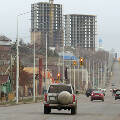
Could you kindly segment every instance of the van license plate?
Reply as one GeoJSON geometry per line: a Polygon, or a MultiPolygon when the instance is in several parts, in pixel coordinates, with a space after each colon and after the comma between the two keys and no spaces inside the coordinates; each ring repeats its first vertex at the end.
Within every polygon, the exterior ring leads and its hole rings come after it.
{"type": "Polygon", "coordinates": [[[50,97],[50,100],[55,100],[55,97],[50,97]]]}
{"type": "Polygon", "coordinates": [[[96,95],[94,96],[98,96],[100,95],[96,95]]]}

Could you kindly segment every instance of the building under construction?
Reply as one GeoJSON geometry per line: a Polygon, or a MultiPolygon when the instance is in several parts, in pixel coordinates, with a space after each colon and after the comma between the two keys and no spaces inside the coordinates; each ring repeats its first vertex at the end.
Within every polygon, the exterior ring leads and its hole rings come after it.
{"type": "Polygon", "coordinates": [[[65,26],[65,46],[75,47],[73,48],[75,48],[79,46],[79,47],[94,51],[95,50],[96,32],[96,16],[94,15],[87,15],[73,14],[69,14],[71,15],[66,15],[64,16],[65,26]]]}
{"type": "Polygon", "coordinates": [[[48,46],[50,47],[54,47],[59,46],[63,44],[63,37],[64,39],[63,35],[62,20],[62,5],[60,4],[53,4],[53,0],[48,1],[50,2],[42,2],[36,3],[31,5],[31,42],[32,44],[35,38],[35,42],[44,46],[45,46],[46,36],[47,34],[48,46]]]}

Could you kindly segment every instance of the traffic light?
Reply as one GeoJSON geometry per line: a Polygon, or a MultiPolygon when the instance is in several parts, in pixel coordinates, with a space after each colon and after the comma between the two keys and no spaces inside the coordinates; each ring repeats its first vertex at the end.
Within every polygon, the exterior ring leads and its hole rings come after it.
{"type": "Polygon", "coordinates": [[[57,79],[60,80],[60,73],[57,74],[57,79]]]}
{"type": "Polygon", "coordinates": [[[80,60],[80,64],[82,67],[84,60],[81,56],[80,60]]]}
{"type": "Polygon", "coordinates": [[[77,63],[76,61],[73,61],[73,64],[74,66],[78,64],[77,63]]]}

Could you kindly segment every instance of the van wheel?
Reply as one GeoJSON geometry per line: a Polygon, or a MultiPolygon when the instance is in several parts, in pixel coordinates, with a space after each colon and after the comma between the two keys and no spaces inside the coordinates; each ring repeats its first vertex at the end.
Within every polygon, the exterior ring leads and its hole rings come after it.
{"type": "Polygon", "coordinates": [[[77,113],[77,109],[78,108],[74,107],[72,108],[71,109],[71,113],[72,115],[77,113]]]}
{"type": "Polygon", "coordinates": [[[93,101],[93,99],[90,100],[93,101]]]}
{"type": "Polygon", "coordinates": [[[51,112],[51,108],[47,107],[44,106],[44,114],[49,114],[51,112]]]}

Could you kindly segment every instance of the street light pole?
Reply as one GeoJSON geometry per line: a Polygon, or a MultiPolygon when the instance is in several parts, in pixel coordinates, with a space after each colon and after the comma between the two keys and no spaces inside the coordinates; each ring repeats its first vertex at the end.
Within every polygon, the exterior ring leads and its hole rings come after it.
{"type": "Polygon", "coordinates": [[[17,68],[16,69],[16,104],[18,104],[18,98],[19,94],[18,96],[19,83],[19,47],[18,49],[19,44],[19,40],[18,31],[19,33],[18,28],[18,20],[19,14],[17,17],[17,42],[16,40],[17,44],[17,47],[16,45],[17,49],[17,56],[15,57],[17,57],[16,61],[17,59],[16,64],[17,68]]]}
{"type": "Polygon", "coordinates": [[[101,87],[103,87],[103,83],[102,76],[102,61],[101,63],[101,87]]]}
{"type": "Polygon", "coordinates": [[[93,89],[94,87],[94,59],[93,62],[93,83],[92,81],[93,85],[93,89]]]}
{"type": "Polygon", "coordinates": [[[16,58],[16,104],[18,104],[19,100],[18,101],[19,95],[19,17],[26,14],[30,13],[31,12],[27,12],[17,15],[17,34],[16,38],[17,36],[16,41],[16,47],[17,51],[16,58]]]}
{"type": "Polygon", "coordinates": [[[99,87],[99,61],[98,63],[98,89],[99,87]]]}
{"type": "Polygon", "coordinates": [[[74,91],[76,89],[75,84],[75,64],[74,67],[74,91]]]}
{"type": "Polygon", "coordinates": [[[70,64],[70,84],[72,84],[71,81],[72,75],[72,71],[71,68],[72,70],[72,66],[71,63],[72,59],[71,57],[70,64]]]}
{"type": "Polygon", "coordinates": [[[33,55],[34,53],[34,58],[33,71],[33,100],[35,103],[35,30],[34,33],[34,51],[33,55]]]}
{"type": "Polygon", "coordinates": [[[82,88],[83,86],[83,64],[82,66],[82,88]]]}
{"type": "Polygon", "coordinates": [[[64,37],[63,40],[63,83],[65,83],[64,78],[64,37]]]}
{"type": "Polygon", "coordinates": [[[46,35],[46,73],[45,86],[45,90],[46,90],[47,78],[47,68],[48,70],[47,65],[47,55],[48,57],[47,52],[47,32],[46,35]]]}
{"type": "MultiPolygon", "coordinates": [[[[79,74],[80,64],[78,60],[78,90],[80,87],[80,82],[79,78],[80,78],[79,74]]],[[[79,58],[79,57],[78,56],[78,58],[79,58]]]]}
{"type": "MultiPolygon", "coordinates": [[[[33,63],[34,61],[33,66],[33,100],[35,103],[35,63],[36,65],[35,60],[35,51],[36,47],[35,49],[35,44],[36,34],[35,36],[36,28],[36,23],[37,13],[33,13],[35,14],[34,17],[34,22],[35,20],[34,25],[34,44],[33,42],[34,46],[34,53],[33,51],[34,56],[34,60],[33,63]]],[[[34,12],[36,12],[36,4],[34,4],[34,10],[35,8],[34,12]]]]}
{"type": "Polygon", "coordinates": [[[90,59],[89,62],[89,71],[88,69],[89,73],[89,84],[91,80],[90,79],[90,71],[91,73],[90,68],[90,59]]]}

